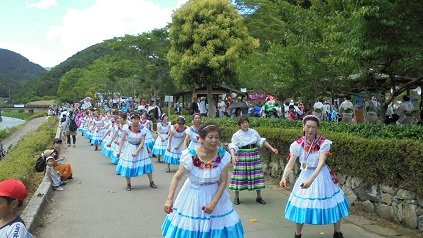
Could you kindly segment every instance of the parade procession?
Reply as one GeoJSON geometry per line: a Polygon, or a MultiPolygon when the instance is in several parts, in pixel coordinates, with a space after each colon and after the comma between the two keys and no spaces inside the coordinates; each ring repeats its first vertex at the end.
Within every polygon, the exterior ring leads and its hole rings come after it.
{"type": "Polygon", "coordinates": [[[419,0],[324,0],[82,0],[26,0],[22,1],[0,1],[0,192],[0,238],[107,238],[375,238],[390,237],[423,238],[423,1],[419,0]]]}

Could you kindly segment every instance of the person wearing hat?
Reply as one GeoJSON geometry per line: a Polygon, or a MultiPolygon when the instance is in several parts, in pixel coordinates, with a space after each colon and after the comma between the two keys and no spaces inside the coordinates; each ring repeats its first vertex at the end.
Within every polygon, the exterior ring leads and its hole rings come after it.
{"type": "Polygon", "coordinates": [[[0,218],[1,216],[0,225],[0,237],[5,238],[31,238],[32,236],[27,230],[24,222],[17,213],[18,208],[23,205],[23,201],[27,196],[28,192],[26,187],[20,180],[14,179],[8,179],[0,182],[0,218]]]}
{"type": "Polygon", "coordinates": [[[50,181],[54,190],[58,191],[62,191],[63,189],[63,187],[61,187],[64,183],[61,179],[60,173],[56,171],[54,167],[55,161],[53,156],[54,152],[53,150],[45,150],[43,154],[46,158],[46,175],[47,177],[50,181]]]}
{"type": "Polygon", "coordinates": [[[54,159],[54,167],[55,171],[59,173],[61,177],[61,180],[66,181],[73,178],[73,174],[71,165],[68,163],[64,163],[64,159],[63,157],[59,157],[59,155],[61,148],[62,141],[63,140],[55,138],[53,142],[53,149],[52,147],[53,152],[51,155],[54,159]]]}
{"type": "Polygon", "coordinates": [[[181,116],[177,118],[177,124],[173,125],[169,134],[169,140],[166,152],[163,159],[168,165],[166,172],[170,174],[170,164],[177,165],[179,165],[179,160],[181,156],[182,152],[184,148],[183,144],[186,136],[186,121],[184,117],[181,116]]]}

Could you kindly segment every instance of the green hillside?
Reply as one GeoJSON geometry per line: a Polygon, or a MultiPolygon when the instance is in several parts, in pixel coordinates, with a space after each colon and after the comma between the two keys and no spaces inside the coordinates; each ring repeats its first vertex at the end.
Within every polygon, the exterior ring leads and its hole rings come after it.
{"type": "Polygon", "coordinates": [[[29,61],[28,59],[21,55],[12,51],[5,49],[0,49],[0,97],[8,97],[10,89],[12,95],[16,93],[21,90],[23,85],[32,81],[42,75],[46,70],[39,65],[29,61]]]}
{"type": "Polygon", "coordinates": [[[19,100],[25,102],[37,99],[37,98],[47,96],[55,96],[59,85],[59,80],[65,73],[74,68],[83,68],[93,63],[93,61],[101,57],[101,56],[109,54],[111,51],[109,47],[104,43],[100,43],[89,47],[77,53],[58,65],[54,67],[50,70],[41,75],[40,77],[24,86],[24,90],[21,91],[17,96],[19,100]]]}

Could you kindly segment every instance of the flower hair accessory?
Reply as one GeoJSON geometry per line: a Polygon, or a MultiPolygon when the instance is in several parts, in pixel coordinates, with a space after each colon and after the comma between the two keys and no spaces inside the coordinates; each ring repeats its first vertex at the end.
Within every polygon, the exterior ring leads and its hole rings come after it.
{"type": "Polygon", "coordinates": [[[320,124],[320,120],[319,117],[315,116],[317,115],[310,114],[312,115],[308,115],[303,118],[303,123],[304,125],[306,121],[309,120],[315,120],[319,123],[317,124],[320,124]]]}

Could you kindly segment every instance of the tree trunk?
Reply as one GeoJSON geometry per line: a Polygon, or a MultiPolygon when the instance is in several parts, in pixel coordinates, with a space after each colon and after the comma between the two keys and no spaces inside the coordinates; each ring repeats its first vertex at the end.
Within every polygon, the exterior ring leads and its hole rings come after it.
{"type": "Polygon", "coordinates": [[[215,103],[212,94],[212,84],[210,83],[209,82],[206,86],[207,92],[208,110],[208,116],[211,118],[215,118],[216,116],[216,112],[215,103]]]}
{"type": "Polygon", "coordinates": [[[396,89],[395,86],[394,79],[395,81],[395,76],[391,75],[389,77],[391,80],[393,87],[393,92],[389,98],[383,103],[381,107],[381,111],[379,111],[379,117],[383,122],[385,119],[385,113],[388,107],[388,106],[395,98],[408,89],[409,86],[421,80],[422,80],[422,78],[412,79],[408,82],[402,85],[400,88],[396,89]]]}

